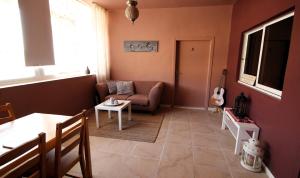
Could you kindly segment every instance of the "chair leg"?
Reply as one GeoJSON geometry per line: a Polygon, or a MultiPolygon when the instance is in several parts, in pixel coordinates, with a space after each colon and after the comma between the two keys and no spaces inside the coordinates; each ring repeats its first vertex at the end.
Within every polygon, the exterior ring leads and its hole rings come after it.
{"type": "Polygon", "coordinates": [[[85,161],[83,155],[80,155],[80,166],[83,178],[86,178],[87,176],[87,174],[85,166],[85,161]]]}

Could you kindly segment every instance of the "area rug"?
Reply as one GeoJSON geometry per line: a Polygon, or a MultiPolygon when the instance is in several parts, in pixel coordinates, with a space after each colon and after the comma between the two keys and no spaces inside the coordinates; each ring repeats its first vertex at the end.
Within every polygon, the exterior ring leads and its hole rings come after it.
{"type": "Polygon", "coordinates": [[[123,111],[122,116],[122,129],[120,132],[118,129],[118,121],[116,112],[112,112],[112,119],[109,119],[108,116],[107,111],[100,111],[99,114],[100,124],[100,128],[96,128],[95,114],[94,113],[90,115],[88,120],[89,128],[89,132],[90,136],[104,137],[111,138],[138,141],[154,143],[157,137],[164,118],[164,113],[158,113],[154,115],[147,113],[132,113],[132,120],[128,122],[128,113],[123,111]]]}

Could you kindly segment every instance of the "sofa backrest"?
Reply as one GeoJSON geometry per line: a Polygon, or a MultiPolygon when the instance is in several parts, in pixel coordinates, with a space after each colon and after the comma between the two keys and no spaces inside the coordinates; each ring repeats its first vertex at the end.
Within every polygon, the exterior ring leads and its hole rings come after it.
{"type": "Polygon", "coordinates": [[[145,95],[149,94],[150,90],[159,82],[156,81],[134,81],[135,93],[138,94],[147,94],[145,95]]]}

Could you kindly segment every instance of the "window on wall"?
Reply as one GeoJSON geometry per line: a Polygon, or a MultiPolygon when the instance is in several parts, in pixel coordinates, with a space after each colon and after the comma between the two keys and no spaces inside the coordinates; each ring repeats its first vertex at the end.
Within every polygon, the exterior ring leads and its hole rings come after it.
{"type": "Polygon", "coordinates": [[[24,54],[23,39],[21,21],[20,15],[19,11],[18,0],[0,0],[0,20],[1,24],[0,31],[0,81],[4,81],[17,78],[24,78],[33,76],[35,74],[32,70],[25,68],[25,59],[24,54]]]}
{"type": "Polygon", "coordinates": [[[88,4],[79,0],[50,0],[51,24],[55,56],[55,65],[49,66],[27,67],[25,66],[25,62],[22,26],[18,0],[0,0],[0,20],[1,24],[0,33],[0,87],[4,87],[8,85],[22,84],[51,79],[70,77],[80,75],[85,71],[88,65],[93,73],[93,69],[96,65],[96,33],[93,22],[93,16],[92,7],[88,4]]]}
{"type": "MultiPolygon", "coordinates": [[[[80,71],[84,69],[88,66],[92,67],[96,61],[95,36],[95,30],[93,25],[92,16],[92,9],[89,5],[84,2],[77,0],[49,0],[50,5],[51,19],[53,38],[54,51],[55,61],[55,69],[63,72],[80,71]]],[[[49,73],[56,71],[52,69],[53,70],[45,70],[49,73]]]]}
{"type": "Polygon", "coordinates": [[[294,14],[294,12],[290,12],[290,13],[275,19],[260,26],[256,28],[244,33],[244,39],[243,43],[241,65],[239,81],[240,82],[252,87],[277,98],[281,98],[284,83],[284,79],[288,57],[291,37],[294,14]]]}

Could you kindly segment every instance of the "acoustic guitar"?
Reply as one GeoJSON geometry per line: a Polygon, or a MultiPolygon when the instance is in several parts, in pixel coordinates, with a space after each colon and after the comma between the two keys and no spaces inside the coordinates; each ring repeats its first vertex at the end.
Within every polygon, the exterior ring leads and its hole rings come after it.
{"type": "Polygon", "coordinates": [[[213,94],[210,100],[210,101],[212,105],[220,107],[221,106],[224,104],[224,95],[225,91],[223,87],[224,85],[225,78],[227,73],[227,69],[224,69],[222,73],[222,75],[220,79],[219,84],[214,90],[213,94]]]}

